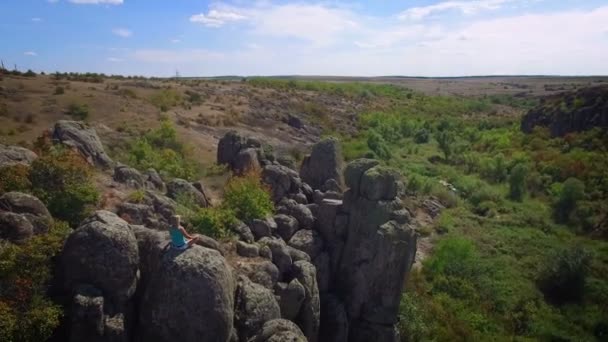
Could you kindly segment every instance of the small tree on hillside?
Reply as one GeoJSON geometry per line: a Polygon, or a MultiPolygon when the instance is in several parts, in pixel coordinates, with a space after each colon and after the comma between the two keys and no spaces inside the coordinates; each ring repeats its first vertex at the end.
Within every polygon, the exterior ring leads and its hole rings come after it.
{"type": "Polygon", "coordinates": [[[509,192],[509,198],[515,201],[521,201],[524,196],[526,188],[525,185],[525,181],[527,174],[527,169],[525,165],[520,163],[513,167],[509,179],[509,183],[510,187],[509,192]]]}
{"type": "Polygon", "coordinates": [[[565,223],[569,222],[570,214],[576,209],[578,201],[584,198],[585,187],[583,182],[575,178],[568,178],[564,183],[558,199],[554,205],[554,214],[555,218],[558,223],[565,223]]]}
{"type": "Polygon", "coordinates": [[[436,134],[436,139],[439,145],[440,150],[443,152],[446,161],[449,161],[453,152],[453,145],[455,141],[454,135],[447,131],[441,131],[436,134]]]}

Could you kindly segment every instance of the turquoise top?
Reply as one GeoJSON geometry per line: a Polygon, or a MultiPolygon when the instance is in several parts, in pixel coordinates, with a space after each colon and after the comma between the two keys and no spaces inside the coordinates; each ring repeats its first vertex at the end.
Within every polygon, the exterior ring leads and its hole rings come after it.
{"type": "Polygon", "coordinates": [[[181,247],[187,243],[187,241],[185,237],[179,228],[173,227],[170,230],[170,235],[173,246],[177,247],[181,247]]]}

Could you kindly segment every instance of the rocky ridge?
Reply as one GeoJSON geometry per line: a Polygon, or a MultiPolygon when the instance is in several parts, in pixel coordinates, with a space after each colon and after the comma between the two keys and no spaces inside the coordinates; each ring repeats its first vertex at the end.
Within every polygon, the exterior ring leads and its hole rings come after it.
{"type": "MultiPolygon", "coordinates": [[[[238,174],[254,168],[261,171],[262,179],[270,187],[277,210],[274,216],[250,222],[239,222],[234,228],[238,242],[224,244],[204,236],[199,244],[182,252],[168,248],[167,220],[175,213],[175,198],[181,194],[191,195],[202,208],[209,205],[203,186],[173,179],[166,185],[153,169],[145,173],[119,165],[114,169],[114,180],[144,191],[146,197],[139,203],[120,203],[115,212],[98,211],[82,222],[67,239],[59,265],[63,290],[70,300],[67,313],[67,339],[71,341],[345,341],[398,341],[397,314],[404,283],[414,259],[416,239],[409,215],[399,198],[404,188],[396,172],[365,159],[353,161],[343,170],[339,146],[335,140],[324,140],[314,147],[299,173],[281,162],[256,141],[230,132],[219,141],[218,164],[226,164],[238,174]]],[[[2,237],[19,242],[44,228],[34,229],[35,221],[52,218],[37,199],[14,193],[0,197],[0,216],[18,217],[2,230],[2,237]]],[[[75,147],[97,167],[106,168],[114,164],[106,156],[94,130],[83,126],[84,138],[79,137],[77,129],[67,144],[75,147]]],[[[54,134],[58,142],[65,142],[64,126],[81,127],[72,123],[57,124],[54,134]]]]}

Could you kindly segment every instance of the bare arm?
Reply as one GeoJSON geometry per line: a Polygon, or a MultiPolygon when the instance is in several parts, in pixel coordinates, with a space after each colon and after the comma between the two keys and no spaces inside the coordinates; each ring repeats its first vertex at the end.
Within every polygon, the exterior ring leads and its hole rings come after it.
{"type": "Polygon", "coordinates": [[[183,226],[179,226],[179,228],[182,233],[186,238],[190,239],[194,239],[195,237],[189,234],[188,233],[183,226]]]}

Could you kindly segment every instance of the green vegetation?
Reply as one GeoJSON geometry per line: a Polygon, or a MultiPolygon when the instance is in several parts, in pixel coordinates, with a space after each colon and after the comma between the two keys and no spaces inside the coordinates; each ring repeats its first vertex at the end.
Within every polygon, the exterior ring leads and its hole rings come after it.
{"type": "Polygon", "coordinates": [[[179,205],[178,211],[195,232],[219,239],[226,238],[231,235],[231,229],[238,220],[249,222],[254,219],[261,219],[271,214],[275,209],[268,190],[261,182],[259,174],[253,173],[249,173],[242,176],[236,176],[230,179],[227,184],[225,190],[224,199],[221,205],[217,207],[205,208],[201,208],[196,205],[192,199],[185,196],[180,197],[177,201],[179,205]]]}
{"type": "Polygon", "coordinates": [[[72,103],[68,108],[66,111],[66,114],[72,117],[77,120],[85,120],[88,118],[89,114],[89,109],[88,105],[84,104],[72,103]]]}
{"type": "Polygon", "coordinates": [[[43,341],[47,340],[59,325],[63,312],[62,308],[47,297],[46,293],[51,274],[53,259],[60,251],[70,230],[67,224],[56,221],[50,228],[48,233],[35,236],[22,245],[0,242],[0,340],[10,342],[43,341]]]}
{"type": "Polygon", "coordinates": [[[163,176],[175,177],[189,180],[193,180],[200,174],[201,170],[200,165],[193,160],[192,153],[187,145],[180,142],[177,138],[177,132],[173,124],[169,120],[164,120],[158,129],[147,132],[143,136],[132,141],[124,152],[117,157],[126,163],[142,171],[151,168],[155,169],[163,176]]]}
{"type": "Polygon", "coordinates": [[[405,99],[411,96],[411,91],[406,88],[388,84],[359,83],[347,82],[349,83],[337,82],[305,81],[270,78],[255,77],[247,79],[247,83],[253,86],[263,88],[268,88],[286,91],[293,90],[302,90],[329,93],[332,94],[361,99],[370,99],[379,97],[383,97],[399,99],[405,99]]]}
{"type": "Polygon", "coordinates": [[[254,219],[262,219],[273,212],[274,207],[269,190],[261,182],[259,174],[254,173],[250,173],[240,177],[233,177],[228,183],[225,188],[223,203],[224,207],[233,210],[236,217],[245,222],[249,222],[254,219]]]}
{"type": "Polygon", "coordinates": [[[165,112],[174,107],[179,105],[182,101],[182,95],[175,90],[171,89],[162,89],[153,94],[150,99],[151,103],[158,108],[163,112],[165,112]]]}
{"type": "Polygon", "coordinates": [[[32,163],[31,167],[20,165],[16,165],[3,168],[0,173],[0,193],[15,191],[30,193],[39,198],[47,207],[51,214],[55,217],[65,221],[74,226],[78,225],[90,212],[97,203],[100,195],[92,181],[93,170],[91,166],[77,153],[61,147],[51,147],[32,163]]]}
{"type": "MultiPolygon", "coordinates": [[[[412,194],[436,196],[447,208],[422,235],[431,235],[439,242],[420,270],[413,271],[402,303],[400,328],[403,339],[408,341],[565,340],[588,341],[605,339],[608,333],[608,278],[608,246],[605,241],[591,238],[608,236],[607,218],[608,214],[608,133],[599,129],[568,135],[562,138],[552,138],[546,130],[538,129],[528,136],[520,131],[518,117],[492,116],[494,100],[431,96],[413,93],[411,97],[399,100],[383,111],[371,111],[360,116],[358,134],[343,138],[343,153],[347,160],[371,155],[401,170],[407,179],[407,191],[412,194]],[[453,191],[439,181],[450,182],[457,191],[453,191]]],[[[527,106],[504,102],[516,111],[527,106]]]]}

